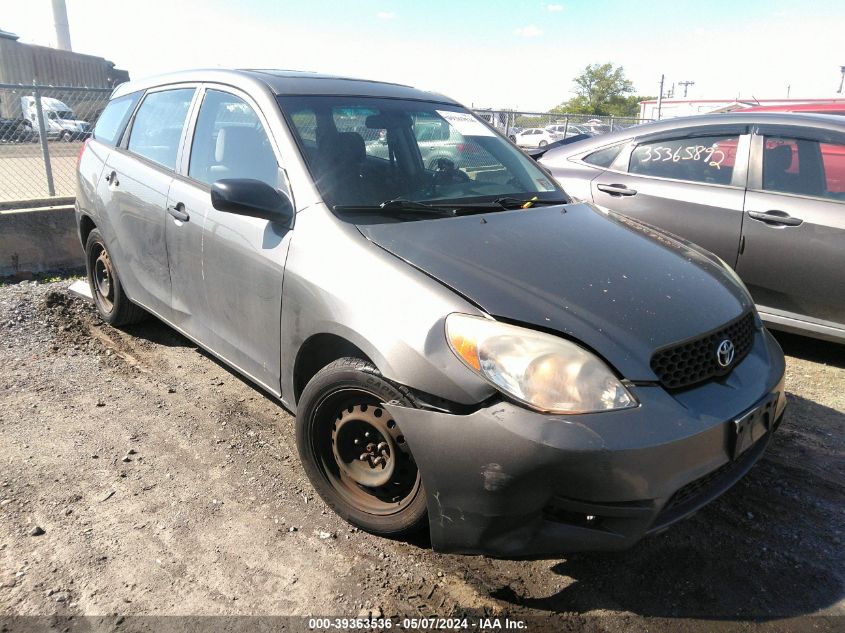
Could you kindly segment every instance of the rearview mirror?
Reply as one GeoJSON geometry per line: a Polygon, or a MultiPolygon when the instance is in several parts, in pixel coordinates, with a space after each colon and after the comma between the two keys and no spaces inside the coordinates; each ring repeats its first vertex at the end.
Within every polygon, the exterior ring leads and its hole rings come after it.
{"type": "Polygon", "coordinates": [[[218,210],[235,214],[264,219],[275,222],[289,223],[293,215],[293,208],[289,198],[266,183],[255,179],[221,179],[211,184],[211,202],[213,207],[218,210]]]}

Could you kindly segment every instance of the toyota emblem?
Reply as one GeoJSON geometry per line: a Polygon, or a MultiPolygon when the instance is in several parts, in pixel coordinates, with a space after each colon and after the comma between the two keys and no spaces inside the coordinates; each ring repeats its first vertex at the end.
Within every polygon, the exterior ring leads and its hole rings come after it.
{"type": "Polygon", "coordinates": [[[717,346],[716,353],[717,363],[723,368],[730,366],[734,359],[735,355],[735,344],[729,339],[725,339],[717,346]]]}

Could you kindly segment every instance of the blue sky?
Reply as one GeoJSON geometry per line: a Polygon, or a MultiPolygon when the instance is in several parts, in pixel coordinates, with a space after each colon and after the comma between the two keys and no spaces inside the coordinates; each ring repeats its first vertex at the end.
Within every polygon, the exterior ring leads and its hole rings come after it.
{"type": "MultiPolygon", "coordinates": [[[[669,1],[578,0],[485,2],[446,0],[362,0],[351,2],[244,0],[237,1],[159,0],[112,2],[67,0],[73,49],[107,57],[136,77],[188,67],[278,67],[320,71],[401,82],[445,93],[469,105],[545,110],[571,97],[572,79],[587,63],[607,62],[622,64],[640,94],[656,94],[660,73],[665,73],[668,85],[683,80],[695,80],[688,95],[698,98],[785,98],[789,85],[791,97],[830,97],[838,86],[839,66],[845,64],[845,3],[813,0],[798,2],[749,0],[669,1]]],[[[23,41],[50,45],[55,42],[49,0],[5,1],[0,17],[0,28],[18,33],[23,41]]]]}

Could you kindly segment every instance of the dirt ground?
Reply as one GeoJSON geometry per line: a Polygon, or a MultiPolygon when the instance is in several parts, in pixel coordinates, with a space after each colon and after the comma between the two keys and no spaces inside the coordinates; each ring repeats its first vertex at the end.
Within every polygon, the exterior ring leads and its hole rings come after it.
{"type": "Polygon", "coordinates": [[[118,626],[126,615],[325,615],[353,617],[369,612],[391,616],[507,616],[525,621],[528,630],[599,631],[845,630],[845,441],[845,347],[779,335],[787,355],[788,414],[763,460],[731,491],[693,517],[621,554],[581,554],[556,560],[513,561],[434,554],[422,536],[414,542],[386,540],[355,530],[335,517],[312,491],[296,456],[292,417],[273,401],[167,327],[154,320],[121,331],[102,324],[89,304],[67,296],[68,281],[0,285],[0,630],[13,630],[25,621],[11,616],[97,616],[118,626]]]}

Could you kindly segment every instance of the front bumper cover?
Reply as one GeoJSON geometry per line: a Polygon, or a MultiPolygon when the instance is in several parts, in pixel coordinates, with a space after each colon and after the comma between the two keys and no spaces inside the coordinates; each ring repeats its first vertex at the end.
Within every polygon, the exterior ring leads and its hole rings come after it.
{"type": "Polygon", "coordinates": [[[631,387],[641,406],[630,410],[570,416],[543,415],[504,401],[463,416],[387,405],[403,431],[419,465],[428,498],[432,545],[438,551],[507,556],[538,556],[585,550],[612,550],[628,548],[648,533],[659,531],[720,495],[743,476],[762,454],[772,432],[780,422],[785,404],[783,353],[765,329],[756,338],[752,352],[726,377],[674,395],[654,385],[631,387]],[[735,458],[739,419],[757,408],[768,433],[735,458]]]}

